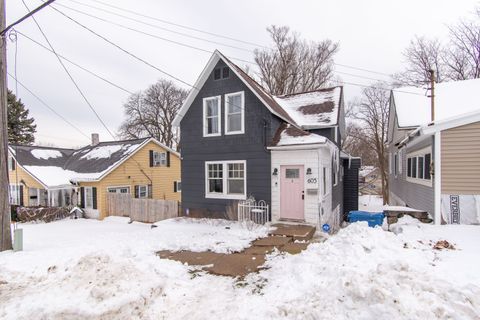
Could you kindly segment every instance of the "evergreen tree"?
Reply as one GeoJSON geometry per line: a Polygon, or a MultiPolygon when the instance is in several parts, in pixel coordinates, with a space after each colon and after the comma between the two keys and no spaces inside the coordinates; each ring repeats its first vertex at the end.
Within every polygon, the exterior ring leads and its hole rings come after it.
{"type": "Polygon", "coordinates": [[[29,145],[33,144],[34,140],[34,134],[36,131],[36,126],[34,123],[34,118],[29,117],[29,110],[25,108],[25,105],[8,89],[7,102],[8,126],[8,140],[9,144],[18,144],[29,145]]]}

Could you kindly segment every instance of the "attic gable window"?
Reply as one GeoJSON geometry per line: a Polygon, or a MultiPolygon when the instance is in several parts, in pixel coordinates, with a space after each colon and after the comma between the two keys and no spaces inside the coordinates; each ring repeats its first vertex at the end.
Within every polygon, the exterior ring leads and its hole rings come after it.
{"type": "Polygon", "coordinates": [[[206,137],[213,136],[217,136],[221,135],[220,129],[221,127],[221,105],[220,107],[221,100],[221,96],[217,96],[215,97],[203,98],[203,136],[206,137]]]}
{"type": "Polygon", "coordinates": [[[166,166],[167,164],[167,159],[166,152],[160,152],[154,151],[153,154],[153,165],[156,166],[166,166]]]}
{"type": "Polygon", "coordinates": [[[225,134],[244,134],[244,93],[242,90],[241,92],[231,93],[225,95],[225,104],[226,102],[225,111],[225,134]]]}
{"type": "Polygon", "coordinates": [[[219,68],[215,68],[213,73],[214,79],[214,80],[218,80],[225,79],[229,78],[230,72],[230,71],[229,67],[221,67],[219,68]]]}

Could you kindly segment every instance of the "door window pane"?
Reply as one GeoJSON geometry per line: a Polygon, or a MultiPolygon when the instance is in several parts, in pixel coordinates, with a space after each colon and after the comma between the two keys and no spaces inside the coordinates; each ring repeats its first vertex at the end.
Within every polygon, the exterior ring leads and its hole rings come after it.
{"type": "Polygon", "coordinates": [[[285,177],[289,179],[294,179],[299,178],[299,169],[286,169],[285,172],[285,177]]]}

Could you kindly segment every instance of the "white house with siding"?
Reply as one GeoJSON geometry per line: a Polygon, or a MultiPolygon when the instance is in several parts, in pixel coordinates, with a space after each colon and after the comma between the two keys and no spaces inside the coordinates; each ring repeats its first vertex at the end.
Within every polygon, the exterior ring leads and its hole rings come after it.
{"type": "Polygon", "coordinates": [[[435,121],[431,122],[431,99],[426,97],[424,88],[405,87],[391,92],[388,138],[390,175],[390,204],[401,205],[427,211],[434,217],[435,223],[454,223],[471,224],[480,223],[480,141],[480,102],[477,97],[480,90],[480,79],[438,83],[435,92],[435,121]]]}

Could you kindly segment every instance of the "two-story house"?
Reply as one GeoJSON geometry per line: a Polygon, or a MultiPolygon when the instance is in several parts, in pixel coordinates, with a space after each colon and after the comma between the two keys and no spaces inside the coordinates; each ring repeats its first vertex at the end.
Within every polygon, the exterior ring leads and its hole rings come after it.
{"type": "Polygon", "coordinates": [[[208,62],[174,121],[181,131],[182,177],[182,207],[185,214],[191,216],[225,217],[229,207],[234,207],[238,201],[253,197],[257,200],[265,200],[271,207],[271,220],[276,221],[285,220],[306,222],[317,225],[325,223],[338,224],[344,213],[358,208],[358,168],[361,160],[349,157],[340,151],[345,129],[343,87],[336,87],[285,96],[272,96],[244,71],[216,50],[208,62]]]}

